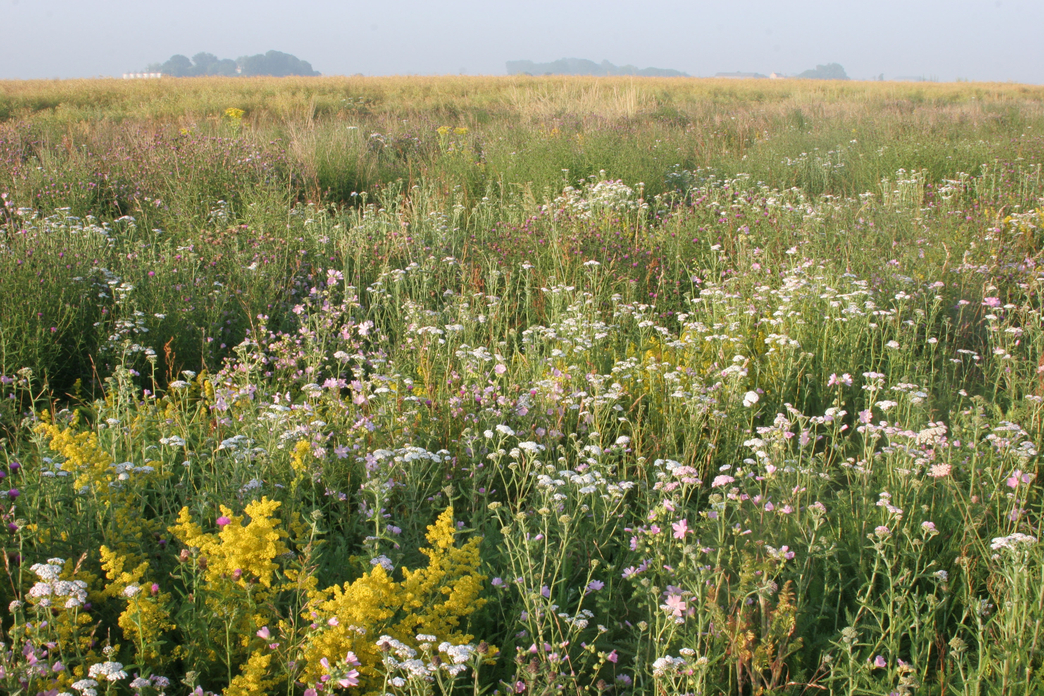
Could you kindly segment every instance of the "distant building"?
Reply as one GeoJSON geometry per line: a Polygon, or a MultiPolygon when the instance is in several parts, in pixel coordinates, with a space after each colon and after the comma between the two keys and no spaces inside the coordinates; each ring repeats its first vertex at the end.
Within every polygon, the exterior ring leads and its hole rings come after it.
{"type": "Polygon", "coordinates": [[[741,79],[766,79],[765,75],[758,73],[736,72],[719,72],[714,76],[718,78],[741,79]]]}
{"type": "Polygon", "coordinates": [[[158,72],[137,72],[135,73],[124,73],[122,77],[126,80],[129,79],[158,79],[162,77],[162,73],[158,72]]]}

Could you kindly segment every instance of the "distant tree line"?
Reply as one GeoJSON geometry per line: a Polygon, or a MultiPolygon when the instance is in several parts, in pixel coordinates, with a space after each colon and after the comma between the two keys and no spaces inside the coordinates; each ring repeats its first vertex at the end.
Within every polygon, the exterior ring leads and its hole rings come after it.
{"type": "Polygon", "coordinates": [[[837,63],[830,63],[825,65],[817,65],[815,69],[807,70],[797,75],[798,78],[809,79],[844,80],[849,79],[843,67],[837,63]]]}
{"type": "Polygon", "coordinates": [[[153,63],[146,68],[146,72],[156,72],[175,77],[222,76],[320,76],[319,72],[313,70],[309,62],[303,61],[292,55],[273,50],[266,53],[240,57],[236,60],[228,59],[220,59],[211,53],[201,52],[190,58],[178,53],[163,63],[153,63]]]}
{"type": "Polygon", "coordinates": [[[578,75],[601,76],[640,76],[663,77],[688,77],[686,73],[670,69],[648,68],[640,69],[632,65],[617,66],[605,60],[600,63],[585,59],[569,58],[564,58],[548,63],[535,63],[529,60],[511,61],[506,61],[506,68],[509,75],[578,75]]]}

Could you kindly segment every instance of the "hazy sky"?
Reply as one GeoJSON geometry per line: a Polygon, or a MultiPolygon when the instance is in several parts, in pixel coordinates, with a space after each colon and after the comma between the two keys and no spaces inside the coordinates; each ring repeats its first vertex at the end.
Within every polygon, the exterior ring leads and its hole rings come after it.
{"type": "Polygon", "coordinates": [[[505,61],[525,59],[542,62],[568,57],[680,70],[699,77],[726,71],[797,73],[823,63],[839,62],[852,78],[923,76],[945,81],[960,79],[1044,84],[1044,0],[716,0],[657,1],[493,0],[251,0],[0,0],[0,79],[63,78],[121,75],[179,53],[189,56],[204,50],[226,59],[275,49],[296,55],[324,74],[505,74],[505,61]]]}

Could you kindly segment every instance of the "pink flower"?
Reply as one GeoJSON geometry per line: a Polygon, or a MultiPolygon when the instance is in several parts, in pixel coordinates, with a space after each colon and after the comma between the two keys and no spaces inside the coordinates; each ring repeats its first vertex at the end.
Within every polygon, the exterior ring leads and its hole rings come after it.
{"type": "Polygon", "coordinates": [[[610,662],[616,664],[618,661],[618,655],[615,649],[606,655],[606,659],[610,662]]]}
{"type": "Polygon", "coordinates": [[[943,478],[949,475],[952,468],[950,464],[944,463],[937,463],[932,465],[928,473],[929,476],[935,478],[943,478]]]}
{"type": "Polygon", "coordinates": [[[875,668],[887,668],[887,662],[883,656],[877,655],[873,662],[875,668]]]}
{"type": "Polygon", "coordinates": [[[839,377],[833,372],[828,379],[828,387],[841,386],[852,386],[852,376],[846,373],[839,377]]]}
{"type": "MultiPolygon", "coordinates": [[[[338,683],[342,688],[346,688],[359,685],[359,672],[352,668],[344,677],[339,679],[338,683]]],[[[357,660],[354,664],[358,664],[357,660]]]]}
{"type": "Polygon", "coordinates": [[[229,517],[223,515],[217,518],[216,523],[219,527],[224,527],[231,523],[231,521],[229,517]]]}
{"type": "Polygon", "coordinates": [[[262,639],[268,641],[271,637],[271,633],[268,627],[264,626],[256,632],[256,635],[262,639]]]}
{"type": "Polygon", "coordinates": [[[712,488],[720,487],[735,481],[733,477],[726,475],[719,475],[713,480],[712,484],[712,488]]]}
{"type": "Polygon", "coordinates": [[[682,519],[681,521],[673,523],[672,527],[673,529],[673,537],[677,539],[684,540],[686,535],[689,531],[687,523],[687,519],[682,519]]]}
{"type": "Polygon", "coordinates": [[[1006,481],[1007,485],[1011,488],[1017,488],[1022,482],[1027,484],[1034,478],[1034,474],[1024,473],[1020,470],[1015,470],[1012,474],[1006,481]]]}
{"type": "Polygon", "coordinates": [[[681,617],[687,606],[680,595],[669,595],[666,600],[663,608],[671,612],[674,617],[681,617]]]}

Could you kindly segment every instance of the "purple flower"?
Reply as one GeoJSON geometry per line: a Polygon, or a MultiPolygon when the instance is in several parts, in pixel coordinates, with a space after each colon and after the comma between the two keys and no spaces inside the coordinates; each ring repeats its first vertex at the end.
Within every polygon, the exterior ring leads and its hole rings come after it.
{"type": "Polygon", "coordinates": [[[597,580],[593,580],[587,585],[586,592],[587,593],[600,590],[604,587],[604,582],[597,580]]]}

